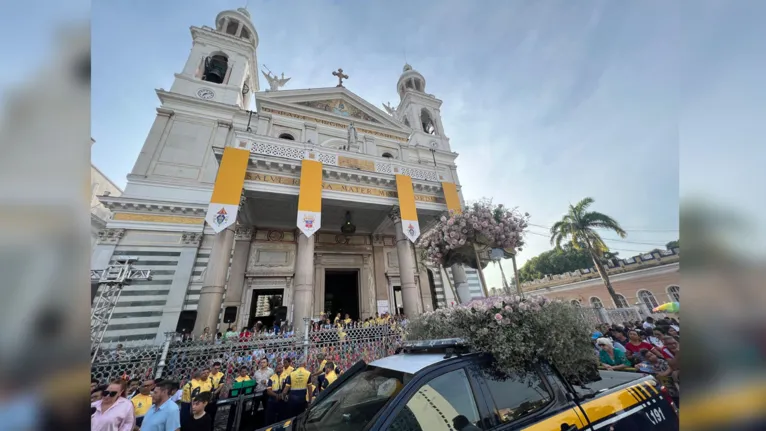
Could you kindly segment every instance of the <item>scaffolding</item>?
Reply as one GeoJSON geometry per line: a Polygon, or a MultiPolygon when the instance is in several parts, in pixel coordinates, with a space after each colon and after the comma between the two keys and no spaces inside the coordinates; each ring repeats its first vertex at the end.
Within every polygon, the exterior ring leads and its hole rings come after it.
{"type": "Polygon", "coordinates": [[[122,256],[114,258],[114,263],[104,269],[96,270],[91,270],[91,282],[99,282],[99,288],[92,307],[91,320],[91,334],[92,363],[97,355],[110,320],[119,299],[123,286],[134,281],[144,281],[151,280],[151,270],[133,269],[133,262],[139,261],[137,257],[122,256]]]}

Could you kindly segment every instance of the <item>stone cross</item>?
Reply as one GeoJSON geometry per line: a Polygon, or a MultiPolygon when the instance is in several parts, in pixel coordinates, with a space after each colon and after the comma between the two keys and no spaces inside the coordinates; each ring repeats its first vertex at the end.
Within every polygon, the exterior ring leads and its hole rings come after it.
{"type": "Polygon", "coordinates": [[[347,79],[350,77],[347,75],[343,74],[343,70],[344,69],[340,68],[336,71],[332,72],[332,75],[337,77],[339,80],[339,84],[335,87],[343,87],[343,79],[347,79]]]}

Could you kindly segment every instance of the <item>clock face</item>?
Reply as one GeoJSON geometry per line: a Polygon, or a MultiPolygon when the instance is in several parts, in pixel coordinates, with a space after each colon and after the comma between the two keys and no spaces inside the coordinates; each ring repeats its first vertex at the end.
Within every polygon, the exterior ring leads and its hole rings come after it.
{"type": "Polygon", "coordinates": [[[199,98],[208,100],[214,98],[215,94],[212,89],[206,88],[202,88],[197,91],[197,95],[199,98]]]}

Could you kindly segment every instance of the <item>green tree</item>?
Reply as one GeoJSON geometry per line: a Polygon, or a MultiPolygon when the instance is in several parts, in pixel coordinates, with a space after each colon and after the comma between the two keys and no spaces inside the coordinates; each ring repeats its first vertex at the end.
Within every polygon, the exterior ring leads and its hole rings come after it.
{"type": "Polygon", "coordinates": [[[550,230],[551,238],[551,244],[555,244],[556,248],[561,248],[562,242],[569,242],[573,248],[586,250],[598,271],[607,290],[615,304],[619,303],[606,271],[603,266],[602,259],[604,253],[610,251],[596,229],[604,229],[614,231],[619,237],[624,238],[627,234],[614,219],[602,213],[594,211],[586,211],[595,200],[587,196],[575,205],[570,205],[566,215],[552,226],[550,230]]]}
{"type": "Polygon", "coordinates": [[[582,248],[576,249],[567,243],[560,248],[556,248],[544,252],[528,260],[522,267],[519,272],[519,277],[522,282],[530,281],[541,278],[546,275],[552,275],[570,272],[591,266],[590,255],[582,248]]]}
{"type": "Polygon", "coordinates": [[[680,240],[673,240],[675,241],[671,241],[666,244],[666,248],[667,250],[671,250],[675,248],[680,248],[680,240]]]}

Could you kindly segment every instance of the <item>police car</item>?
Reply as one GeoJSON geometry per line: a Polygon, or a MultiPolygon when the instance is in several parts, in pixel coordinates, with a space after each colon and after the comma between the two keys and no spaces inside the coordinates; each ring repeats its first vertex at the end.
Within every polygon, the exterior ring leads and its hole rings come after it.
{"type": "Polygon", "coordinates": [[[615,371],[599,371],[600,379],[586,386],[569,384],[550,364],[541,364],[521,374],[508,375],[497,371],[490,356],[469,351],[460,339],[406,343],[399,353],[367,364],[359,362],[341,376],[325,391],[320,394],[302,415],[261,429],[265,431],[359,431],[363,430],[410,431],[545,430],[679,430],[678,411],[666,391],[653,377],[635,373],[615,371]]]}

